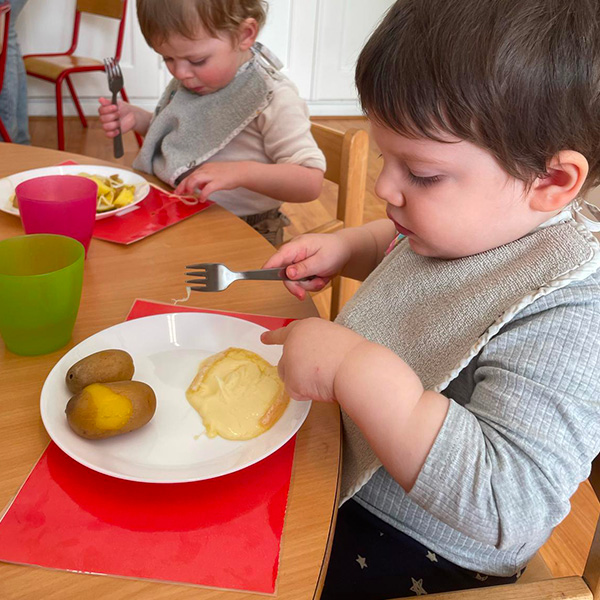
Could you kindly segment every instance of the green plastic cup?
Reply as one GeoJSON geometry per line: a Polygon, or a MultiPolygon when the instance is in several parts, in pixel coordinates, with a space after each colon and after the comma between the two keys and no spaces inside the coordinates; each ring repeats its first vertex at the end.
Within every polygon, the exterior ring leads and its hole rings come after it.
{"type": "Polygon", "coordinates": [[[8,350],[16,354],[29,356],[50,353],[69,343],[78,312],[82,290],[85,249],[79,241],[62,235],[34,234],[10,238],[0,241],[0,333],[8,350]]]}

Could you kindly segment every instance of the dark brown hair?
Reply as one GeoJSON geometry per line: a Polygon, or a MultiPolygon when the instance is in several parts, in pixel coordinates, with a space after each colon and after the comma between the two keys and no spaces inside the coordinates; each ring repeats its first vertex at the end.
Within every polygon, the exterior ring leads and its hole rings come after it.
{"type": "Polygon", "coordinates": [[[234,36],[243,21],[248,18],[253,18],[257,21],[259,28],[263,26],[266,20],[267,4],[265,0],[137,0],[137,11],[139,24],[147,43],[152,46],[164,42],[170,35],[178,34],[188,38],[193,38],[200,25],[212,36],[216,36],[224,32],[234,36]]]}
{"type": "Polygon", "coordinates": [[[562,150],[575,150],[586,156],[590,169],[583,191],[600,183],[600,2],[596,0],[398,0],[390,9],[361,52],[356,69],[356,82],[362,105],[369,117],[404,136],[437,139],[444,133],[469,141],[490,152],[510,175],[529,183],[546,174],[547,161],[562,150]]]}

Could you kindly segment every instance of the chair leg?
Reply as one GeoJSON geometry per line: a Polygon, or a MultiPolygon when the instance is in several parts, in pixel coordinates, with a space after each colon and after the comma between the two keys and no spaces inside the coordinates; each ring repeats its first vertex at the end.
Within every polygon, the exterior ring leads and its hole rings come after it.
{"type": "MultiPolygon", "coordinates": [[[[139,134],[140,133],[134,132],[138,145],[141,148],[143,144],[143,137],[139,134]]],[[[129,100],[126,93],[124,86],[121,91],[121,94],[125,102],[129,102],[129,100]]]]}
{"type": "Polygon", "coordinates": [[[83,127],[86,128],[88,127],[87,121],[81,107],[78,97],[76,93],[73,85],[69,76],[65,77],[72,98],[75,105],[76,110],[78,114],[83,127]]]}
{"type": "Polygon", "coordinates": [[[56,83],[56,108],[57,126],[58,148],[60,150],[65,150],[64,125],[63,115],[62,94],[61,87],[63,79],[59,78],[56,83]]]}
{"type": "Polygon", "coordinates": [[[5,142],[9,143],[13,142],[12,141],[1,119],[0,120],[0,135],[4,140],[5,142]]]}

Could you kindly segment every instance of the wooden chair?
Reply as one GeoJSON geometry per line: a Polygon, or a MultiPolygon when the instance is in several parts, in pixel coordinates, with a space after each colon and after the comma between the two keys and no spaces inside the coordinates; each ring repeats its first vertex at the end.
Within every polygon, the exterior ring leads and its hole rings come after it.
{"type": "MultiPolygon", "coordinates": [[[[344,133],[313,122],[311,129],[313,136],[326,158],[327,164],[325,178],[337,185],[337,201],[336,218],[306,233],[330,233],[346,227],[354,227],[363,224],[364,200],[367,172],[369,141],[368,132],[358,129],[350,129],[344,133]]],[[[330,319],[334,320],[341,308],[361,284],[352,280],[338,276],[333,279],[331,287],[330,319]]]]}
{"type": "MultiPolygon", "coordinates": [[[[0,3],[0,90],[2,90],[7,55],[10,13],[11,5],[7,2],[0,3]]],[[[12,141],[1,119],[0,120],[0,135],[5,142],[10,142],[12,141]]]]}
{"type": "MultiPolygon", "coordinates": [[[[600,600],[600,521],[596,526],[594,538],[588,556],[583,576],[552,578],[550,572],[538,553],[533,559],[518,583],[514,584],[436,594],[428,594],[427,598],[433,600],[600,600]]],[[[591,474],[589,480],[597,497],[600,499],[600,456],[594,460],[591,474]]]]}
{"type": "MultiPolygon", "coordinates": [[[[77,0],[71,46],[66,52],[60,53],[31,54],[24,57],[25,67],[28,75],[47,81],[55,84],[58,143],[59,150],[64,150],[65,142],[62,97],[62,82],[66,82],[83,127],[87,127],[87,122],[71,80],[71,74],[104,71],[105,67],[102,61],[94,58],[84,57],[75,54],[77,48],[82,14],[87,13],[119,20],[119,25],[116,48],[114,58],[118,61],[121,57],[127,7],[128,0],[77,0]]],[[[128,98],[124,88],[121,92],[123,99],[127,102],[128,98]]],[[[143,139],[136,134],[140,147],[143,139]]]]}

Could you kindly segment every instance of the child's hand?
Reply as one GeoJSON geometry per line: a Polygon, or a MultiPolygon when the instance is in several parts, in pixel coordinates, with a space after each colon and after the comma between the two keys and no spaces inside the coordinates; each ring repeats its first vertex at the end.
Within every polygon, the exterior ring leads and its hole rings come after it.
{"type": "Polygon", "coordinates": [[[330,280],[334,276],[340,272],[350,258],[350,249],[342,238],[334,234],[306,234],[298,237],[283,246],[264,264],[262,268],[286,267],[286,275],[292,279],[299,279],[314,276],[312,280],[303,282],[285,281],[285,285],[292,294],[301,300],[305,299],[307,291],[317,291],[323,288],[330,280]]]}
{"type": "Polygon", "coordinates": [[[335,401],[334,390],[335,377],[346,355],[365,339],[356,333],[340,325],[318,318],[310,318],[291,323],[287,327],[263,333],[260,340],[267,345],[283,344],[283,354],[278,366],[278,372],[290,396],[298,400],[335,401]]]}
{"type": "Polygon", "coordinates": [[[120,100],[118,102],[118,107],[102,96],[99,100],[100,106],[98,110],[102,127],[107,137],[112,138],[116,137],[119,132],[126,133],[134,128],[136,124],[136,119],[135,112],[130,104],[120,100]]]}
{"type": "Polygon", "coordinates": [[[237,162],[213,162],[205,163],[199,167],[183,180],[179,184],[173,192],[178,195],[196,195],[202,200],[208,200],[210,195],[214,192],[221,190],[229,190],[244,186],[248,167],[248,163],[244,161],[237,162]]]}

